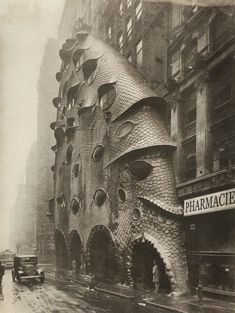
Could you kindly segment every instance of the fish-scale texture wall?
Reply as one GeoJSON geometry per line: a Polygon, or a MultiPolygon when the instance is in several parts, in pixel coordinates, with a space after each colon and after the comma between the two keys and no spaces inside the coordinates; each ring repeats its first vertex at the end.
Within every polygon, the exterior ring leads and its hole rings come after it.
{"type": "Polygon", "coordinates": [[[63,230],[67,234],[76,229],[81,236],[83,245],[90,257],[91,243],[97,232],[104,231],[113,242],[113,247],[117,248],[119,263],[122,267],[121,273],[127,278],[131,286],[133,281],[132,260],[133,245],[136,237],[145,234],[162,257],[173,290],[185,290],[187,273],[183,246],[184,242],[183,231],[178,220],[183,211],[176,196],[174,174],[171,162],[171,154],[174,146],[167,132],[162,116],[162,107],[167,104],[154,94],[152,90],[148,88],[143,79],[129,63],[126,59],[111,47],[92,36],[83,34],[77,36],[74,41],[68,41],[71,45],[64,46],[60,56],[65,57],[61,67],[62,73],[61,84],[59,92],[60,102],[57,122],[55,127],[63,128],[65,135],[57,145],[55,175],[55,198],[64,193],[65,214],[61,212],[61,205],[57,204],[56,209],[56,227],[63,230]],[[99,103],[99,87],[111,83],[115,85],[116,97],[108,110],[102,109],[99,103]],[[148,170],[146,177],[136,178],[131,171],[134,162],[144,162],[148,170]],[[93,73],[92,80],[85,81],[83,70],[83,63],[96,60],[97,66],[93,73]],[[68,101],[68,94],[74,86],[78,86],[76,93],[76,101],[71,110],[68,101]],[[80,67],[75,68],[73,61],[74,52],[80,54],[84,53],[80,67]],[[71,203],[75,197],[79,204],[78,212],[72,212],[71,203]],[[69,128],[66,122],[66,118],[74,118],[75,127],[69,128]],[[68,150],[73,149],[70,162],[68,162],[68,150]],[[77,165],[77,175],[75,170],[77,165]]]}

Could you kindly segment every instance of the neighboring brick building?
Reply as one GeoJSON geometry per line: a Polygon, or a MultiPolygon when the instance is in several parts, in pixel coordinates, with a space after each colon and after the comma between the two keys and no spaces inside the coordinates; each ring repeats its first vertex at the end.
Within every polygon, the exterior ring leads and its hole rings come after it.
{"type": "Polygon", "coordinates": [[[187,233],[187,241],[188,259],[191,287],[195,290],[200,279],[208,292],[231,294],[235,291],[234,275],[235,271],[235,246],[233,238],[235,233],[234,210],[224,211],[228,209],[235,209],[234,195],[235,159],[235,121],[234,98],[235,92],[234,85],[235,75],[234,52],[234,7],[230,6],[213,8],[192,6],[173,5],[171,11],[168,52],[168,79],[167,84],[169,92],[166,98],[172,105],[171,116],[171,135],[178,145],[175,158],[175,167],[177,179],[177,188],[179,199],[185,202],[185,221],[187,233]],[[217,203],[217,197],[226,199],[217,203]],[[200,195],[201,199],[193,199],[200,195]]]}

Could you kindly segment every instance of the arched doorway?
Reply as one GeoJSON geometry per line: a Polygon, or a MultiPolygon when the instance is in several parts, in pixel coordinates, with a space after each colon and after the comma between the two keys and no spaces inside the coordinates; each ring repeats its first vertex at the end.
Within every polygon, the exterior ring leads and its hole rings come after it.
{"type": "Polygon", "coordinates": [[[106,227],[102,225],[96,225],[92,230],[89,237],[87,245],[87,251],[88,271],[95,276],[96,279],[100,280],[117,281],[119,272],[118,269],[117,255],[117,251],[110,230],[106,227]]]}
{"type": "Polygon", "coordinates": [[[155,261],[158,266],[159,270],[159,291],[162,293],[169,293],[171,290],[170,283],[166,273],[164,264],[160,255],[151,242],[147,241],[142,242],[142,241],[135,242],[133,247],[132,262],[132,268],[133,274],[134,286],[140,289],[154,289],[153,277],[152,272],[153,266],[155,261]]]}
{"type": "Polygon", "coordinates": [[[55,235],[55,240],[56,258],[56,266],[58,270],[67,270],[69,266],[68,267],[69,263],[68,252],[66,240],[64,235],[60,230],[56,230],[55,235]]]}
{"type": "Polygon", "coordinates": [[[83,251],[81,238],[79,234],[76,230],[72,230],[70,233],[69,237],[69,241],[68,245],[69,249],[70,265],[70,269],[74,271],[76,273],[78,273],[81,267],[82,263],[82,261],[83,251]]]}

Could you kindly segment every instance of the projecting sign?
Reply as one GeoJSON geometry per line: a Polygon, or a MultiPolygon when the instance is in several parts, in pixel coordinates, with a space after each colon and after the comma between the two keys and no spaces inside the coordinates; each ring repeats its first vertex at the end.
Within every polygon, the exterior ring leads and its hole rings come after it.
{"type": "Polygon", "coordinates": [[[190,199],[184,201],[184,215],[187,216],[195,215],[213,212],[218,211],[231,209],[235,208],[235,189],[230,189],[224,191],[205,195],[203,196],[190,199]]]}

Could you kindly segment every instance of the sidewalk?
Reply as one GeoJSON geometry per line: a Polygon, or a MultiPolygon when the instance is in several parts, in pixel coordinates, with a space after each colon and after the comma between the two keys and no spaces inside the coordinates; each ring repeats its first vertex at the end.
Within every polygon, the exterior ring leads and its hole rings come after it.
{"type": "Polygon", "coordinates": [[[153,306],[159,308],[165,309],[173,313],[218,313],[235,313],[235,303],[227,302],[221,300],[217,300],[204,297],[202,304],[200,304],[197,296],[188,295],[188,296],[175,297],[169,296],[162,294],[156,294],[151,291],[138,290],[134,290],[126,286],[120,285],[113,285],[105,283],[100,282],[93,279],[91,281],[91,277],[87,275],[78,275],[69,273],[65,271],[63,272],[57,273],[55,269],[50,266],[49,268],[44,267],[46,272],[53,273],[57,276],[75,282],[84,286],[90,286],[91,282],[97,292],[99,292],[119,297],[130,301],[134,303],[142,303],[149,306],[153,306]]]}

